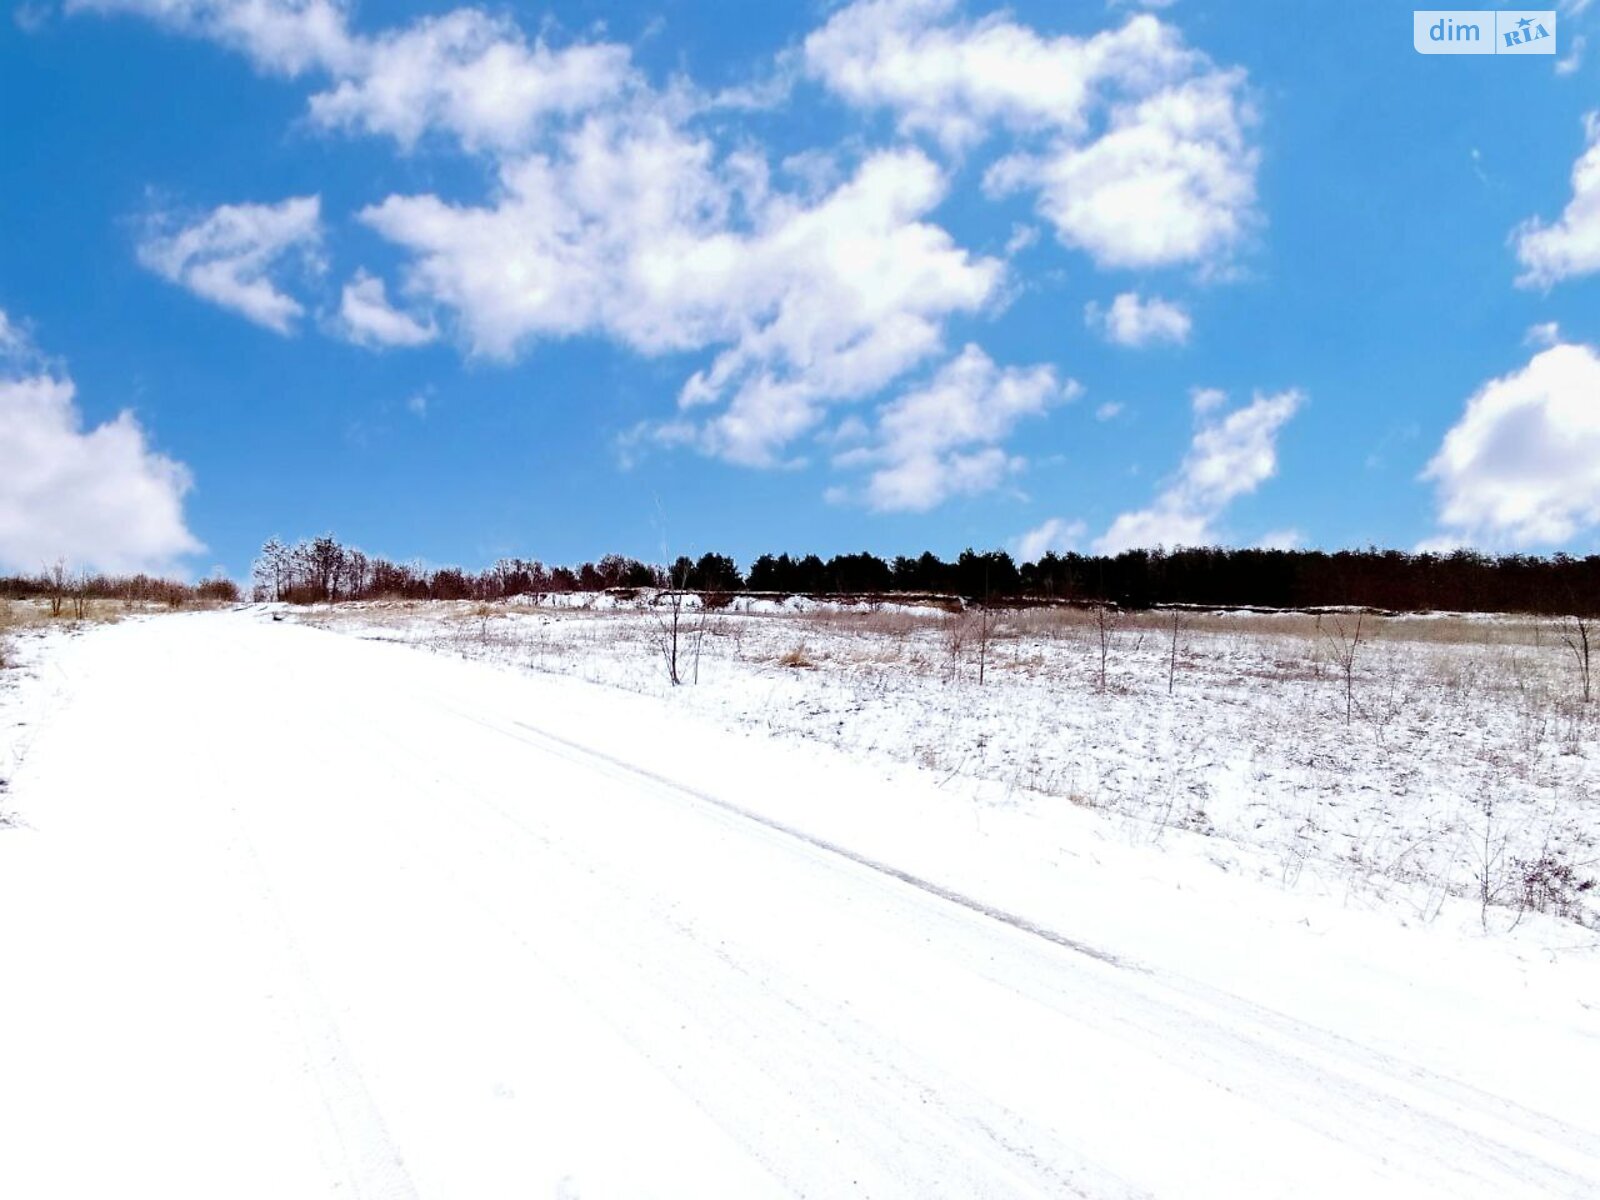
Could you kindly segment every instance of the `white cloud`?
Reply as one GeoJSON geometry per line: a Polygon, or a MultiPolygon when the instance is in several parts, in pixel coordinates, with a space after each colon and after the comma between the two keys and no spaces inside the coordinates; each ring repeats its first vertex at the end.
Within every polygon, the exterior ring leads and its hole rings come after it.
{"type": "Polygon", "coordinates": [[[1101,267],[1142,269],[1189,264],[1216,267],[1243,241],[1254,222],[1255,176],[1259,156],[1245,136],[1254,116],[1240,97],[1244,76],[1236,72],[1217,72],[1177,85],[1137,102],[1113,106],[1109,131],[1086,145],[1059,144],[1046,153],[1010,155],[996,163],[985,176],[985,188],[997,197],[1024,189],[1037,190],[1040,213],[1054,224],[1062,243],[1084,250],[1101,267]]]}
{"type": "Polygon", "coordinates": [[[968,345],[926,384],[891,401],[880,410],[871,444],[836,456],[835,464],[842,467],[871,468],[861,499],[877,511],[925,511],[956,495],[990,491],[1025,463],[999,446],[1022,419],[1043,415],[1051,405],[1076,396],[1080,388],[1073,381],[1061,382],[1051,367],[1001,368],[976,345],[968,345]]]}
{"type": "Polygon", "coordinates": [[[287,199],[277,204],[222,205],[195,223],[174,229],[171,217],[156,217],[138,248],[139,259],[147,268],[207,300],[281,334],[288,334],[305,309],[272,278],[292,251],[299,251],[307,263],[315,264],[315,251],[321,239],[320,198],[314,195],[287,199]]]}
{"type": "Polygon", "coordinates": [[[1590,112],[1585,118],[1587,148],[1575,163],[1571,175],[1572,197],[1559,220],[1549,225],[1534,217],[1521,224],[1512,234],[1517,257],[1525,271],[1516,279],[1519,286],[1548,287],[1565,279],[1586,275],[1600,270],[1600,112],[1590,112]]]}
{"type": "Polygon", "coordinates": [[[1012,232],[1004,247],[1004,254],[1009,258],[1035,245],[1039,238],[1039,231],[1036,226],[1018,223],[1013,225],[1012,232]]]}
{"type": "MultiPolygon", "coordinates": [[[[72,567],[110,572],[177,571],[180,559],[203,549],[185,526],[181,500],[192,484],[184,466],[150,449],[144,432],[130,411],[92,429],[84,430],[72,380],[49,372],[21,373],[0,369],[0,569],[33,573],[64,557],[72,567]]],[[[7,358],[13,368],[34,353],[1,311],[0,334],[6,334],[7,358]]]]}
{"type": "Polygon", "coordinates": [[[1473,543],[1491,547],[1520,547],[1557,544],[1600,524],[1600,355],[1589,345],[1559,344],[1536,353],[1524,367],[1488,382],[1469,399],[1462,416],[1448,432],[1422,477],[1434,482],[1443,541],[1453,544],[1473,543]]]}
{"type": "Polygon", "coordinates": [[[1124,412],[1124,405],[1119,402],[1103,402],[1094,411],[1094,416],[1097,421],[1109,421],[1124,412]]]}
{"type": "MultiPolygon", "coordinates": [[[[361,220],[405,252],[401,292],[419,311],[396,309],[379,281],[357,277],[343,292],[339,329],[372,343],[421,342],[447,325],[471,354],[511,360],[544,340],[598,335],[644,355],[709,353],[680,389],[677,417],[634,431],[629,442],[682,445],[738,463],[768,467],[795,461],[793,444],[824,426],[831,405],[873,397],[945,354],[950,319],[999,307],[1008,296],[1005,259],[968,252],[932,219],[949,186],[949,172],[913,145],[869,153],[853,165],[847,153],[792,155],[776,175],[758,145],[731,142],[703,115],[725,105],[769,102],[747,95],[706,95],[682,78],[655,88],[633,64],[628,48],[598,39],[557,48],[525,35],[510,17],[471,7],[371,34],[355,32],[347,5],[330,0],[77,0],[76,7],[133,12],[241,50],[263,71],[320,75],[309,114],[322,127],[393,138],[403,150],[436,133],[493,163],[491,192],[479,201],[426,193],[392,195],[361,210],[361,220]]],[[[1253,220],[1255,162],[1243,73],[1218,68],[1170,26],[1144,14],[1094,36],[1047,38],[1005,16],[963,22],[946,0],[891,0],[839,9],[757,92],[778,96],[801,68],[853,102],[891,107],[906,133],[930,133],[944,148],[971,145],[1002,128],[1024,140],[989,179],[994,188],[1030,187],[1061,238],[1108,264],[1218,266],[1253,220]]],[[[303,310],[273,277],[277,251],[315,244],[315,212],[300,241],[232,238],[231,249],[190,250],[209,224],[150,243],[143,257],[164,274],[281,332],[291,328],[303,310]]],[[[945,473],[975,491],[1015,465],[992,445],[953,453],[945,473]]],[[[1141,314],[1151,337],[1175,337],[1176,313],[1159,308],[1141,314]]],[[[1025,232],[1009,241],[1007,255],[1025,249],[1025,232]]]]}
{"type": "Polygon", "coordinates": [[[528,43],[512,21],[474,9],[459,9],[442,16],[424,18],[407,27],[358,42],[347,71],[332,88],[310,98],[311,116],[322,125],[390,135],[408,149],[431,128],[450,131],[469,149],[515,150],[526,145],[546,118],[580,113],[613,99],[632,82],[631,51],[617,44],[580,44],[555,51],[542,42],[528,43]]]}
{"type": "Polygon", "coordinates": [[[123,13],[145,17],[184,34],[211,40],[247,55],[259,69],[294,76],[312,69],[333,70],[354,65],[358,47],[348,29],[349,5],[339,0],[65,0],[67,12],[123,13]]]}
{"type": "Polygon", "coordinates": [[[1292,527],[1270,531],[1263,535],[1257,544],[1257,548],[1272,550],[1295,550],[1305,546],[1305,537],[1301,531],[1292,527]]]}
{"type": "Polygon", "coordinates": [[[1220,69],[1185,44],[1178,30],[1147,14],[1087,38],[1046,38],[1002,15],[974,22],[955,20],[950,0],[863,0],[841,10],[805,41],[808,71],[853,105],[893,109],[904,133],[928,133],[949,148],[971,147],[999,126],[1040,142],[1039,148],[1009,154],[990,169],[984,182],[993,195],[1028,189],[1064,244],[1083,249],[1100,265],[1117,267],[1218,266],[1254,225],[1256,153],[1247,136],[1255,120],[1242,71],[1220,69]]]}
{"type": "Polygon", "coordinates": [[[1176,31],[1150,18],[1136,18],[1121,28],[1087,38],[1046,38],[1000,14],[975,22],[953,20],[954,0],[865,0],[843,7],[804,41],[807,71],[854,105],[891,108],[905,133],[929,133],[949,147],[968,146],[982,140],[996,123],[1020,130],[1084,130],[1100,83],[1123,72],[1142,71],[1170,77],[1187,67],[1190,57],[1176,31]]]}
{"type": "Polygon", "coordinates": [[[1190,398],[1193,411],[1198,415],[1204,415],[1214,411],[1222,406],[1227,402],[1228,396],[1224,390],[1212,387],[1195,387],[1190,390],[1190,398]]]}
{"type": "Polygon", "coordinates": [[[1109,308],[1102,308],[1096,301],[1085,305],[1085,323],[1111,343],[1132,348],[1139,348],[1162,343],[1182,345],[1187,342],[1192,326],[1191,316],[1182,305],[1157,297],[1143,298],[1135,292],[1126,292],[1116,296],[1109,308]]]}
{"type": "Polygon", "coordinates": [[[1049,552],[1061,553],[1077,549],[1086,533],[1086,524],[1082,521],[1056,517],[1048,519],[1039,525],[1014,539],[1013,548],[1017,560],[1021,562],[1035,562],[1049,552]]]}
{"type": "Polygon", "coordinates": [[[956,313],[977,311],[997,298],[1005,269],[997,259],[975,257],[959,247],[945,230],[922,219],[944,197],[945,179],[936,166],[918,151],[878,153],[863,163],[854,177],[812,206],[777,196],[760,208],[755,233],[733,241],[739,272],[711,282],[720,290],[716,304],[739,326],[737,341],[686,383],[681,400],[691,408],[727,396],[727,409],[707,424],[704,441],[712,451],[742,463],[770,461],[776,447],[816,422],[820,404],[872,395],[942,350],[945,319],[956,313]]]}
{"type": "MultiPolygon", "coordinates": [[[[818,161],[797,194],[772,189],[766,157],[750,147],[726,152],[690,126],[697,112],[755,97],[704,96],[681,79],[658,91],[634,71],[627,48],[601,41],[558,49],[526,38],[512,21],[471,7],[367,37],[351,31],[347,8],[321,0],[87,0],[81,7],[131,11],[238,48],[265,70],[321,72],[331,82],[310,101],[311,118],[327,127],[391,136],[407,148],[433,130],[496,159],[496,188],[484,204],[449,202],[436,195],[395,195],[364,210],[363,220],[410,253],[406,294],[454,319],[470,352],[510,360],[541,339],[587,334],[608,337],[646,355],[713,349],[717,357],[684,384],[681,418],[655,431],[656,440],[684,442],[734,461],[762,465],[783,462],[788,442],[817,426],[828,403],[873,394],[942,351],[945,320],[999,300],[1004,263],[970,254],[926,217],[945,194],[946,176],[923,152],[907,149],[870,155],[850,177],[818,161]]],[[[165,272],[282,330],[301,313],[298,304],[268,281],[260,254],[192,272],[181,247],[156,244],[145,257],[165,272]]],[[[369,282],[346,291],[343,327],[370,340],[417,340],[429,327],[393,310],[369,282]]],[[[775,83],[793,71],[781,61],[775,83]]]]}
{"type": "Polygon", "coordinates": [[[1171,480],[1149,508],[1120,514],[1094,546],[1098,553],[1115,554],[1128,549],[1206,545],[1220,537],[1214,524],[1232,500],[1254,491],[1277,472],[1276,435],[1303,403],[1302,393],[1292,390],[1270,395],[1257,395],[1251,404],[1201,426],[1175,478],[1171,480]]]}
{"type": "Polygon", "coordinates": [[[337,0],[68,0],[67,10],[139,15],[178,31],[220,43],[247,56],[260,70],[292,76],[315,73],[328,77],[331,86],[310,98],[311,117],[320,125],[391,136],[407,149],[431,129],[452,133],[469,149],[508,150],[523,146],[546,118],[578,113],[614,99],[632,80],[631,52],[624,46],[598,42],[553,49],[541,41],[529,42],[513,21],[470,6],[368,37],[350,29],[351,5],[337,0]]]}
{"type": "Polygon", "coordinates": [[[944,178],[932,161],[915,150],[878,153],[862,164],[855,175],[812,204],[769,189],[761,161],[737,157],[718,163],[711,146],[653,110],[592,116],[560,138],[557,151],[508,163],[493,207],[452,206],[433,196],[393,197],[363,212],[364,221],[413,254],[408,290],[456,313],[469,345],[479,354],[509,359],[532,340],[597,332],[647,354],[724,346],[713,362],[686,382],[680,401],[689,415],[660,432],[663,439],[691,442],[707,452],[752,465],[774,464],[789,441],[816,425],[827,402],[872,394],[941,349],[944,320],[952,313],[978,310],[997,294],[1004,266],[961,250],[944,230],[920,219],[944,197],[944,178]],[[723,410],[700,421],[694,412],[720,403],[723,410]]]}
{"type": "Polygon", "coordinates": [[[374,347],[400,346],[405,347],[423,345],[437,338],[437,329],[431,319],[423,321],[394,307],[388,302],[384,280],[359,270],[342,291],[340,319],[344,336],[358,344],[374,347]]]}
{"type": "Polygon", "coordinates": [[[1523,340],[1523,345],[1544,348],[1557,344],[1560,340],[1561,336],[1558,322],[1551,321],[1530,326],[1525,333],[1523,340]]]}
{"type": "Polygon", "coordinates": [[[0,310],[0,364],[30,356],[33,352],[32,342],[24,330],[12,321],[4,310],[0,310]]]}

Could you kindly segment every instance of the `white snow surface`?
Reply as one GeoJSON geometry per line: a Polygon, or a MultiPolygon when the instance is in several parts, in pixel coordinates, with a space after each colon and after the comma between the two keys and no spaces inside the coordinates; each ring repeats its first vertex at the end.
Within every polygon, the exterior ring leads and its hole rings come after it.
{"type": "Polygon", "coordinates": [[[1600,966],[1590,929],[1535,914],[1514,930],[1484,934],[1475,907],[1445,897],[1424,922],[1322,890],[1289,888],[1213,860],[1210,837],[1131,838],[1103,813],[1062,802],[1047,811],[991,780],[709,711],[675,692],[620,687],[310,627],[258,610],[141,619],[41,641],[0,692],[12,826],[0,832],[0,1196],[13,1200],[95,1197],[832,1197],[1576,1197],[1600,1195],[1600,966]]]}

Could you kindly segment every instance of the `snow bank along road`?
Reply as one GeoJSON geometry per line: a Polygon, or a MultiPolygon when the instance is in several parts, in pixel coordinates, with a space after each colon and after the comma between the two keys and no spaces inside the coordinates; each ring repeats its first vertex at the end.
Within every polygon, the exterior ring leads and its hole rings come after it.
{"type": "MultiPolygon", "coordinates": [[[[1592,1007],[1528,991],[1527,1006],[1452,1009],[1424,979],[1387,978],[1396,1022],[1425,1000],[1465,1049],[1457,1071],[1445,1046],[1411,1056],[1275,1007],[1160,962],[1158,937],[1127,947],[1084,940],[1069,906],[1024,915],[807,823],[808,805],[871,807],[869,767],[686,723],[660,703],[232,613],[131,622],[62,641],[45,660],[31,746],[6,800],[22,824],[0,832],[0,1196],[180,1198],[786,1196],[1600,1196],[1600,1024],[1592,1007]]],[[[1113,895],[1131,929],[1181,921],[1182,892],[1126,880],[1113,895]]],[[[1333,971],[1307,988],[1322,998],[1357,985],[1333,971]]],[[[1262,972],[1314,970],[1316,948],[1262,972]]]]}

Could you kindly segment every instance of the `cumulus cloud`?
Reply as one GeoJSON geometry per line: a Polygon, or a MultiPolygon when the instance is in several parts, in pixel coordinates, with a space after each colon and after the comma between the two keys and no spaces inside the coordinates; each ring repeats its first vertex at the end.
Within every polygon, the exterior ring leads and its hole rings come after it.
{"type": "Polygon", "coordinates": [[[182,558],[203,549],[185,526],[181,500],[192,484],[186,468],[151,449],[138,422],[129,411],[92,429],[84,429],[70,378],[36,368],[37,356],[13,323],[0,310],[0,570],[35,572],[63,557],[75,568],[112,572],[176,571],[182,558]]]}
{"type": "Polygon", "coordinates": [[[1301,392],[1291,390],[1271,395],[1257,394],[1250,405],[1202,423],[1178,472],[1148,508],[1120,514],[1094,545],[1098,553],[1115,554],[1127,549],[1205,545],[1218,540],[1215,523],[1233,500],[1253,492],[1277,472],[1276,438],[1280,430],[1304,402],[1301,392]]]}
{"type": "MultiPolygon", "coordinates": [[[[242,51],[261,71],[313,77],[308,116],[322,128],[391,138],[404,152],[433,136],[485,159],[492,185],[483,198],[395,193],[363,208],[359,219],[402,251],[401,291],[415,311],[394,305],[381,281],[361,275],[344,288],[335,329],[371,345],[420,344],[447,326],[469,353],[511,361],[546,339],[598,335],[643,355],[706,354],[681,387],[675,416],[637,429],[632,441],[689,446],[732,462],[765,467],[796,461],[795,443],[827,425],[829,406],[882,395],[913,372],[945,359],[950,320],[1003,305],[1008,294],[1006,259],[967,251],[934,218],[952,177],[934,154],[975,147],[1003,130],[1013,139],[985,177],[991,194],[1026,188],[1061,240],[1108,266],[1222,266],[1254,221],[1256,155],[1245,75],[1214,64],[1174,27],[1143,13],[1089,37],[1047,37],[1004,14],[966,21],[948,0],[866,0],[838,10],[749,97],[703,93],[682,77],[658,88],[637,68],[627,47],[596,37],[559,46],[524,34],[512,17],[475,6],[373,32],[358,31],[340,0],[73,0],[72,7],[135,13],[242,51]],[[797,72],[806,72],[854,105],[890,109],[904,132],[935,144],[838,155],[790,155],[775,174],[758,144],[730,139],[706,114],[782,96],[797,72]]],[[[151,238],[141,257],[169,278],[284,333],[304,314],[275,273],[282,254],[316,248],[318,214],[272,238],[238,228],[277,211],[271,206],[234,206],[189,229],[151,238]]],[[[885,458],[868,501],[883,507],[992,486],[1016,465],[996,444],[980,444],[940,458],[947,485],[917,486],[903,461],[897,493],[885,458]]],[[[1188,317],[1176,304],[1130,294],[1105,329],[1136,341],[1182,341],[1188,317]]],[[[1030,225],[1007,242],[1006,257],[1027,249],[1030,225]]]]}
{"type": "Polygon", "coordinates": [[[322,236],[319,196],[292,197],[277,204],[222,205],[198,221],[175,228],[174,218],[165,215],[154,218],[138,248],[139,261],[147,268],[201,297],[280,334],[289,334],[305,308],[282,289],[277,277],[294,251],[307,263],[316,265],[315,252],[322,236]]]}
{"type": "Polygon", "coordinates": [[[1191,264],[1217,268],[1246,236],[1254,220],[1256,153],[1246,138],[1251,111],[1237,99],[1243,76],[1222,72],[1178,85],[1135,103],[1114,106],[1108,132],[1085,146],[1060,145],[1045,153],[1009,155],[986,173],[985,188],[997,197],[1025,189],[1037,191],[1040,214],[1052,222],[1062,243],[1084,250],[1099,266],[1138,269],[1191,264]]]}
{"type": "Polygon", "coordinates": [[[561,138],[557,150],[509,163],[501,174],[502,194],[492,206],[457,206],[433,196],[392,197],[362,213],[362,219],[412,255],[408,290],[454,313],[476,353],[508,359],[535,339],[589,333],[605,335],[645,354],[722,347],[711,364],[688,379],[679,398],[686,415],[659,432],[735,461],[758,466],[780,461],[783,445],[818,424],[825,403],[872,394],[940,350],[944,320],[952,313],[978,310],[998,293],[1004,265],[960,249],[946,231],[921,219],[944,197],[945,180],[936,165],[918,150],[884,151],[867,159],[853,176],[813,203],[771,189],[758,161],[718,161],[711,145],[654,111],[593,115],[561,138]]]}
{"type": "Polygon", "coordinates": [[[1046,554],[1052,552],[1060,553],[1076,550],[1081,543],[1087,528],[1083,521],[1056,517],[1050,518],[1014,539],[1012,549],[1020,562],[1034,562],[1046,554]]]}
{"type": "Polygon", "coordinates": [[[406,347],[423,345],[437,338],[437,329],[431,319],[425,321],[393,307],[389,302],[383,280],[359,270],[343,288],[340,309],[340,325],[345,336],[355,343],[372,347],[406,347]]]}
{"type": "Polygon", "coordinates": [[[1003,15],[970,22],[957,19],[950,0],[862,0],[839,11],[804,43],[808,70],[855,106],[890,108],[905,133],[927,133],[949,148],[967,148],[1002,127],[1038,145],[1008,154],[990,168],[984,182],[992,195],[1028,190],[1063,243],[1086,251],[1099,265],[1115,267],[1218,266],[1254,225],[1258,155],[1248,136],[1255,121],[1243,71],[1220,68],[1185,43],[1176,29],[1149,15],[1136,16],[1120,27],[1085,38],[1047,38],[1003,15]]]}
{"type": "Polygon", "coordinates": [[[1590,112],[1585,118],[1587,148],[1575,163],[1571,175],[1572,197],[1558,220],[1548,225],[1535,216],[1512,232],[1515,253],[1524,270],[1517,280],[1518,286],[1549,287],[1568,278],[1584,276],[1600,270],[1600,112],[1590,112]]]}
{"type": "Polygon", "coordinates": [[[508,150],[523,146],[546,119],[582,111],[614,98],[632,79],[631,53],[626,46],[596,41],[554,49],[541,40],[529,41],[512,19],[469,6],[367,37],[350,28],[351,5],[340,0],[68,0],[67,10],[138,15],[188,35],[205,38],[244,54],[262,71],[291,76],[313,74],[325,77],[329,86],[309,99],[310,116],[319,125],[390,136],[407,149],[433,129],[451,134],[469,149],[508,150]]]}
{"type": "MultiPolygon", "coordinates": [[[[766,156],[748,144],[729,148],[697,128],[696,116],[723,103],[681,80],[657,89],[635,71],[627,48],[599,41],[558,48],[525,37],[511,19],[470,7],[373,35],[355,33],[345,7],[318,0],[87,0],[80,6],[131,11],[243,50],[264,70],[319,72],[330,82],[309,100],[312,119],[324,126],[391,137],[406,148],[433,131],[494,159],[494,189],[483,202],[464,202],[434,194],[392,195],[362,210],[362,220],[409,255],[403,271],[406,295],[451,322],[470,353],[511,360],[541,340],[595,334],[647,355],[709,350],[715,356],[681,388],[681,414],[648,435],[752,466],[785,462],[791,440],[817,428],[828,404],[876,393],[943,352],[946,320],[1000,301],[1006,264],[998,258],[973,255],[927,217],[946,195],[947,174],[921,150],[908,148],[869,155],[851,172],[834,163],[790,191],[773,186],[766,156]],[[296,28],[305,36],[301,54],[287,55],[281,31],[296,28]]],[[[312,236],[316,216],[272,239],[235,228],[271,210],[241,206],[180,234],[150,240],[142,257],[163,274],[283,332],[302,310],[270,277],[274,254],[312,236]]],[[[359,280],[344,291],[339,328],[368,342],[415,342],[437,329],[393,307],[376,281],[359,280]]]]}
{"type": "Polygon", "coordinates": [[[968,345],[924,386],[906,392],[880,409],[872,442],[835,457],[838,467],[871,469],[861,497],[868,506],[879,511],[927,511],[955,495],[989,492],[1025,463],[999,445],[1024,418],[1043,415],[1051,405],[1076,396],[1080,388],[1072,381],[1061,382],[1051,367],[1001,368],[976,345],[968,345]]]}
{"type": "Polygon", "coordinates": [[[374,38],[356,41],[350,62],[334,86],[310,99],[312,117],[322,125],[388,135],[409,149],[430,129],[448,131],[470,149],[513,150],[526,146],[545,119],[587,111],[629,87],[633,73],[630,50],[617,44],[596,43],[553,49],[541,41],[528,42],[510,18],[491,16],[478,9],[459,9],[374,38]]]}
{"type": "Polygon", "coordinates": [[[1558,344],[1535,354],[1524,367],[1486,383],[1470,398],[1460,419],[1447,433],[1423,475],[1435,485],[1442,544],[1475,544],[1491,547],[1553,546],[1600,524],[1600,357],[1592,345],[1558,344]]]}
{"type": "Polygon", "coordinates": [[[1085,323],[1111,343],[1131,348],[1140,348],[1163,343],[1181,345],[1187,342],[1192,326],[1191,316],[1182,305],[1154,296],[1144,300],[1136,291],[1116,295],[1108,309],[1093,301],[1085,305],[1085,323]]]}

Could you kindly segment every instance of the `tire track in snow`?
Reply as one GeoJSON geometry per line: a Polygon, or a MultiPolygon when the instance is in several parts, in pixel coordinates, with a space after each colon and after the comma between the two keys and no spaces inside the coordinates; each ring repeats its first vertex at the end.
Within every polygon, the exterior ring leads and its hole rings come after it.
{"type": "Polygon", "coordinates": [[[261,939],[277,963],[271,977],[288,985],[289,997],[279,1002],[287,1008],[303,1051],[305,1064],[316,1088],[333,1135],[334,1155],[323,1149],[323,1159],[336,1158],[338,1171],[354,1196],[367,1200],[422,1200],[359,1070],[355,1065],[334,1016],[317,985],[241,811],[231,802],[227,808],[241,843],[241,859],[252,886],[248,892],[257,902],[261,939]]]}
{"type": "MultiPolygon", "coordinates": [[[[1143,997],[1141,1032],[1162,1032],[1176,1046],[1186,1041],[1199,1065],[1206,1065],[1213,1080],[1225,1088],[1241,1064],[1267,1056],[1300,1077],[1298,1086],[1273,1087],[1280,1111],[1295,1112],[1307,1127],[1331,1132],[1330,1112],[1337,1109],[1348,1122],[1339,1133],[1348,1138],[1351,1125],[1362,1128],[1373,1145],[1411,1153],[1427,1140],[1403,1135],[1443,1122],[1452,1129],[1450,1157],[1438,1157],[1439,1165],[1469,1183],[1475,1176],[1470,1159],[1527,1178],[1542,1178],[1550,1195],[1586,1196],[1600,1171],[1600,1139],[1558,1119],[1307,1025],[1232,995],[1218,993],[1188,980],[1159,979],[1156,984],[1182,998],[1182,1008],[1143,997]],[[1554,1152],[1537,1156],[1502,1139],[1512,1134],[1532,1134],[1554,1152]],[[1254,1036],[1247,1036],[1236,1027],[1240,1015],[1252,1020],[1254,1036]]],[[[451,714],[496,733],[538,746],[576,763],[590,763],[616,776],[635,778],[752,823],[1034,937],[1133,975],[1154,977],[1151,971],[1012,913],[668,777],[513,718],[507,720],[518,731],[457,708],[446,707],[451,714]]],[[[1108,1020],[1117,1021],[1115,1007],[1107,1007],[1108,1020]]]]}

